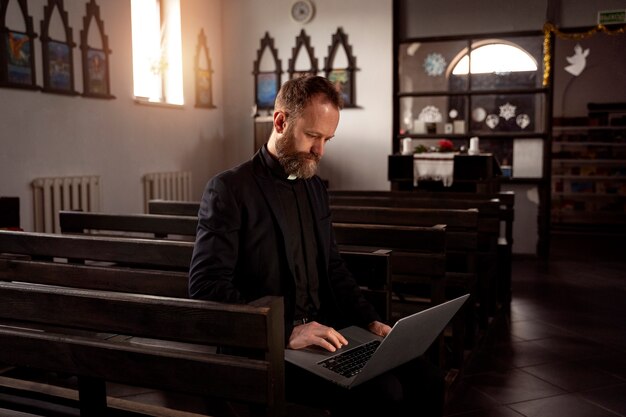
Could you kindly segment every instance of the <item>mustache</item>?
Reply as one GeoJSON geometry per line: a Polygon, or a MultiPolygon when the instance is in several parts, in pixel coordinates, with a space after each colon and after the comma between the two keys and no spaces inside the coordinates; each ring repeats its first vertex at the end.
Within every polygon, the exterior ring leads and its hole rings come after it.
{"type": "Polygon", "coordinates": [[[307,152],[299,152],[295,155],[298,159],[307,160],[311,160],[315,162],[320,162],[321,158],[319,155],[313,153],[307,152]]]}

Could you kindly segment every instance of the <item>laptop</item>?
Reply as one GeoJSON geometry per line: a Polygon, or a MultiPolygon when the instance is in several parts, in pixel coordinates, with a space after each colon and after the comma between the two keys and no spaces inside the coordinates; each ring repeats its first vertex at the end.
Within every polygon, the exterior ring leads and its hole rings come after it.
{"type": "Polygon", "coordinates": [[[462,296],[403,318],[397,321],[390,332],[385,338],[375,335],[367,330],[356,326],[351,326],[339,331],[350,343],[334,352],[330,352],[320,347],[313,347],[295,350],[285,349],[285,360],[334,383],[349,389],[398,366],[422,355],[428,348],[467,299],[469,294],[462,296]]]}

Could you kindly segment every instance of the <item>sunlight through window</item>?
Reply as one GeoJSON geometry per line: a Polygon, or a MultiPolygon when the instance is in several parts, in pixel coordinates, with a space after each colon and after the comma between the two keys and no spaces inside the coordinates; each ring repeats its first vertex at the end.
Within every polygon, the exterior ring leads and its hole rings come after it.
{"type": "Polygon", "coordinates": [[[131,0],[133,72],[134,95],[137,99],[142,100],[180,105],[184,104],[182,77],[182,62],[180,0],[131,0]]]}
{"type": "MultiPolygon", "coordinates": [[[[493,43],[478,47],[471,52],[471,74],[502,73],[528,71],[537,71],[537,63],[535,59],[523,50],[512,45],[501,43],[493,43]]],[[[463,57],[458,61],[452,72],[455,75],[465,75],[469,73],[470,57],[466,52],[463,57]]]]}

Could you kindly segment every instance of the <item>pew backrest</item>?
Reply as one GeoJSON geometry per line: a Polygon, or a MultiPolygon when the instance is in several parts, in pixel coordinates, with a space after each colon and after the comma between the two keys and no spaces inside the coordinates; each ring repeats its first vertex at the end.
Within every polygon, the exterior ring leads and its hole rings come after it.
{"type": "Polygon", "coordinates": [[[59,218],[61,233],[87,234],[104,234],[113,232],[126,233],[141,233],[153,238],[172,238],[192,240],[195,236],[197,225],[197,217],[183,216],[143,214],[113,214],[89,212],[67,211],[59,211],[59,218]]]}
{"type": "Polygon", "coordinates": [[[148,203],[148,214],[174,215],[187,216],[198,216],[200,201],[183,201],[161,200],[150,200],[148,203]]]}
{"type": "Polygon", "coordinates": [[[445,226],[437,225],[430,227],[396,226],[347,223],[332,223],[337,242],[343,250],[347,250],[352,246],[366,246],[390,249],[392,261],[392,279],[394,286],[398,281],[415,282],[427,279],[432,285],[431,301],[435,304],[444,301],[445,256],[445,226]]]}
{"type": "Polygon", "coordinates": [[[131,268],[112,265],[106,266],[37,261],[17,258],[10,256],[0,257],[0,281],[14,281],[97,290],[134,293],[182,298],[188,298],[188,272],[178,271],[131,268]]]}
{"type": "Polygon", "coordinates": [[[0,231],[0,253],[26,255],[33,259],[50,258],[65,258],[75,262],[91,261],[116,263],[135,267],[187,271],[189,266],[193,249],[193,242],[165,241],[161,240],[112,237],[46,234],[41,233],[0,231]]]}
{"type": "MultiPolygon", "coordinates": [[[[268,296],[252,305],[228,305],[204,301],[102,291],[43,286],[33,284],[0,282],[0,344],[4,347],[0,353],[0,361],[7,364],[68,373],[79,377],[153,388],[261,405],[267,407],[269,415],[281,415],[284,408],[284,340],[282,299],[268,296]],[[249,349],[260,352],[258,359],[215,354],[215,345],[249,349]],[[126,335],[122,338],[110,337],[115,334],[126,335]],[[151,341],[143,344],[135,339],[151,341]]],[[[92,399],[98,392],[85,394],[92,399]]],[[[97,415],[108,415],[104,409],[97,415]]],[[[100,393],[106,400],[106,390],[100,393]]]]}
{"type": "Polygon", "coordinates": [[[438,209],[354,206],[338,206],[332,205],[331,209],[333,221],[340,223],[353,223],[427,227],[439,224],[446,224],[446,250],[451,251],[476,251],[477,242],[478,214],[478,209],[438,209]]]}

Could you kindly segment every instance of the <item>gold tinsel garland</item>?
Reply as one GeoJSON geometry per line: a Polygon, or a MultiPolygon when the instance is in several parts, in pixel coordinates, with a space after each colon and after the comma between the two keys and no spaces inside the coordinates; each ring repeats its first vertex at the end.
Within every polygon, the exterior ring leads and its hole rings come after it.
{"type": "Polygon", "coordinates": [[[543,86],[547,87],[550,82],[551,43],[551,33],[554,33],[558,38],[569,40],[581,40],[592,36],[599,32],[602,32],[608,35],[614,35],[621,34],[626,32],[626,25],[613,29],[609,29],[607,26],[600,24],[586,31],[574,33],[563,32],[550,22],[546,22],[543,29],[544,33],[544,41],[543,45],[544,53],[543,61],[544,65],[543,82],[543,86]]]}

